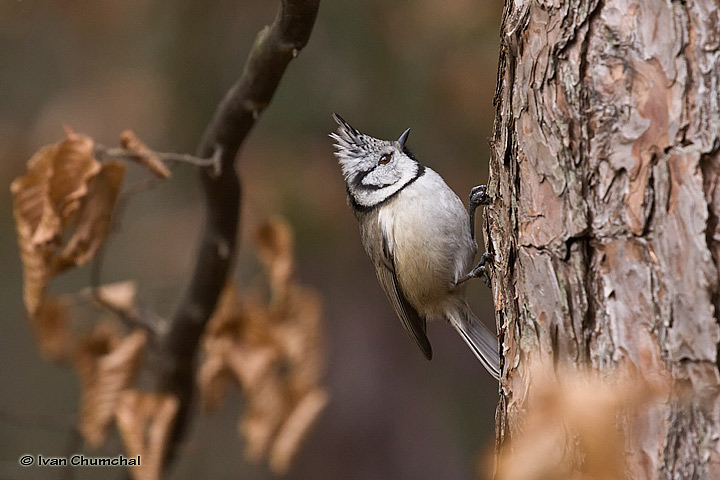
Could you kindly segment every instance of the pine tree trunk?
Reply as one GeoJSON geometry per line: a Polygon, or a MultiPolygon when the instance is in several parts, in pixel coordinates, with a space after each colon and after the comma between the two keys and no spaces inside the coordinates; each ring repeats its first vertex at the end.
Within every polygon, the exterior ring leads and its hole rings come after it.
{"type": "Polygon", "coordinates": [[[498,441],[503,441],[522,431],[519,419],[532,391],[528,366],[533,359],[584,365],[601,372],[628,365],[641,375],[654,376],[665,369],[675,385],[692,388],[692,396],[646,413],[641,438],[629,454],[632,478],[720,478],[720,378],[718,366],[720,286],[720,3],[716,0],[665,1],[661,0],[557,0],[551,1],[505,0],[490,175],[492,202],[487,211],[486,243],[494,255],[493,289],[505,361],[498,416],[498,441]]]}

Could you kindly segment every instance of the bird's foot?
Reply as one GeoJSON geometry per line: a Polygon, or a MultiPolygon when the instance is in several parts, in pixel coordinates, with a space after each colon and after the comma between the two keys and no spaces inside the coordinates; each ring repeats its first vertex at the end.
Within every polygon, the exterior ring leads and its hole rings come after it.
{"type": "Polygon", "coordinates": [[[470,222],[471,236],[474,240],[475,210],[482,205],[487,205],[491,203],[490,197],[487,191],[487,185],[478,185],[472,189],[469,198],[469,210],[470,222]]]}
{"type": "Polygon", "coordinates": [[[459,285],[472,278],[479,278],[488,286],[490,286],[490,273],[488,267],[486,266],[489,262],[491,264],[493,260],[492,253],[486,252],[482,254],[478,263],[468,274],[456,283],[459,285]]]}
{"type": "Polygon", "coordinates": [[[470,198],[469,204],[471,209],[476,208],[481,205],[487,205],[492,203],[489,195],[487,191],[487,185],[479,185],[471,189],[470,198]]]}

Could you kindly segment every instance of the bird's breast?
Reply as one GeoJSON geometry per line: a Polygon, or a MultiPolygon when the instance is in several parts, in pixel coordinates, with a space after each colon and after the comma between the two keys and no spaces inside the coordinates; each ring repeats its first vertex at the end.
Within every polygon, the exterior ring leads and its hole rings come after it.
{"type": "Polygon", "coordinates": [[[442,305],[454,289],[455,282],[469,271],[476,249],[475,242],[470,238],[468,215],[461,201],[435,172],[430,171],[428,178],[421,178],[410,187],[401,191],[393,200],[380,209],[377,220],[393,257],[398,281],[406,297],[418,311],[426,315],[437,314],[442,311],[442,305]]]}

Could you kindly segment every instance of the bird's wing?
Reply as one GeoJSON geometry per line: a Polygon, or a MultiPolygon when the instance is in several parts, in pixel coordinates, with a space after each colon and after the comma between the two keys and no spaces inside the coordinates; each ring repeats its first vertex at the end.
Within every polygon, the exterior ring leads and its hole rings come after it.
{"type": "Polygon", "coordinates": [[[364,212],[355,210],[355,214],[359,222],[363,246],[375,265],[378,280],[405,329],[414,340],[428,359],[432,359],[432,349],[426,334],[426,322],[406,298],[398,281],[395,266],[392,249],[378,221],[378,211],[364,212]]]}
{"type": "Polygon", "coordinates": [[[429,360],[432,358],[432,348],[426,333],[426,320],[420,316],[416,310],[409,302],[406,298],[399,284],[395,271],[392,255],[387,248],[383,248],[383,262],[376,266],[376,271],[379,282],[384,290],[394,309],[401,320],[403,326],[408,333],[415,341],[422,351],[425,357],[429,360]]]}

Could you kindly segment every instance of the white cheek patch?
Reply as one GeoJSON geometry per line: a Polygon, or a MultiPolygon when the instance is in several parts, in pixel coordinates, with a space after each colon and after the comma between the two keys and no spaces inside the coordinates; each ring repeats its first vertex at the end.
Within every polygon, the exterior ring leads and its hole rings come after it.
{"type": "Polygon", "coordinates": [[[370,190],[357,190],[352,193],[353,198],[358,205],[365,207],[372,207],[381,203],[387,199],[402,188],[402,184],[395,184],[383,188],[370,190]]]}
{"type": "Polygon", "coordinates": [[[369,187],[381,188],[393,185],[399,181],[401,177],[398,173],[396,169],[382,166],[378,166],[364,177],[362,180],[362,184],[369,187]]]}

